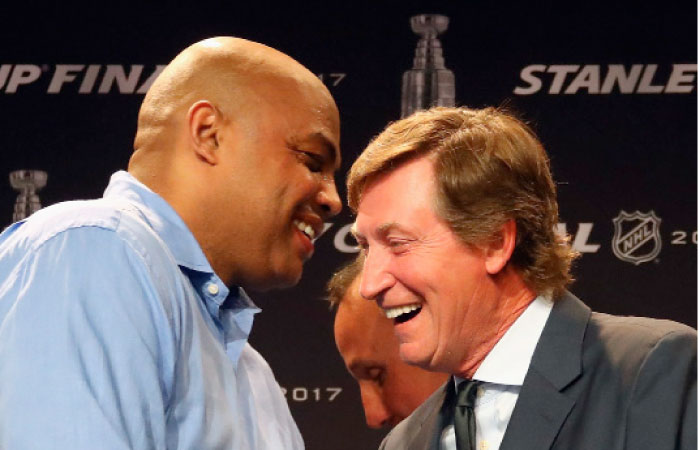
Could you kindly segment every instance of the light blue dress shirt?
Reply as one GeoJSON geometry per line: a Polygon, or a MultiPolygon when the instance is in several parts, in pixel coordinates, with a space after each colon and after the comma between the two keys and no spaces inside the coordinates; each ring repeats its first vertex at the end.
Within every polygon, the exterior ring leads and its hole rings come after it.
{"type": "Polygon", "coordinates": [[[179,216],[163,199],[123,171],[113,175],[103,199],[63,203],[43,209],[25,221],[13,224],[0,235],[0,448],[5,449],[302,449],[304,444],[277,382],[265,360],[247,343],[254,316],[259,310],[239,287],[230,291],[213,271],[196,240],[179,216]]]}

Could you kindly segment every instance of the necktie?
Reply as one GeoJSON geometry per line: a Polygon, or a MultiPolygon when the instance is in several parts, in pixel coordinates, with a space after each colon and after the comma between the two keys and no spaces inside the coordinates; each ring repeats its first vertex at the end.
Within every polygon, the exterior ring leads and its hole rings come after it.
{"type": "Polygon", "coordinates": [[[458,385],[457,389],[456,402],[454,416],[454,426],[456,437],[457,450],[475,450],[476,446],[476,424],[474,410],[477,389],[479,382],[472,380],[465,380],[458,385]]]}

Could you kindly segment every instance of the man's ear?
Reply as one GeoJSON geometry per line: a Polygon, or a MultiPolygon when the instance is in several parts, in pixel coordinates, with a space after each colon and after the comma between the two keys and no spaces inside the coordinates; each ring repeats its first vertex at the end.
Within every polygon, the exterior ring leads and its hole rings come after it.
{"type": "Polygon", "coordinates": [[[490,242],[486,245],[485,252],[486,258],[485,262],[487,272],[492,275],[499,273],[506,265],[513,253],[515,245],[517,233],[516,225],[514,220],[510,219],[505,223],[490,242]]]}
{"type": "Polygon", "coordinates": [[[219,145],[219,139],[218,134],[220,131],[221,115],[214,105],[206,100],[200,100],[195,103],[189,108],[187,116],[189,136],[193,149],[198,157],[204,161],[212,165],[218,164],[220,156],[218,151],[219,145]]]}

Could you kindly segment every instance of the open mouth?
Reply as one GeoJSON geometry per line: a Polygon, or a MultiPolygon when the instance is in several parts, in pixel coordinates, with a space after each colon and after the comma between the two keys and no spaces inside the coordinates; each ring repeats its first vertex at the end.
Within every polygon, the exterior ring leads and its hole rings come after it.
{"type": "Polygon", "coordinates": [[[312,226],[302,221],[298,220],[294,220],[293,222],[296,228],[309,238],[309,240],[313,242],[316,237],[316,233],[312,226]]]}
{"type": "Polygon", "coordinates": [[[413,304],[411,305],[407,305],[390,308],[385,309],[385,314],[388,319],[393,319],[396,324],[404,323],[410,320],[419,314],[422,308],[419,304],[413,304]]]}

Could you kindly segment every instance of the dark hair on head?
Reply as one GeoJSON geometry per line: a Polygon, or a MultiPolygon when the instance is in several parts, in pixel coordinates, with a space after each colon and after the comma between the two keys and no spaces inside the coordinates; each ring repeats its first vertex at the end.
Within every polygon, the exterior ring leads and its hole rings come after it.
{"type": "Polygon", "coordinates": [[[327,297],[331,307],[337,307],[345,296],[348,289],[355,280],[361,274],[363,261],[361,256],[358,257],[335,272],[326,285],[327,297]]]}

